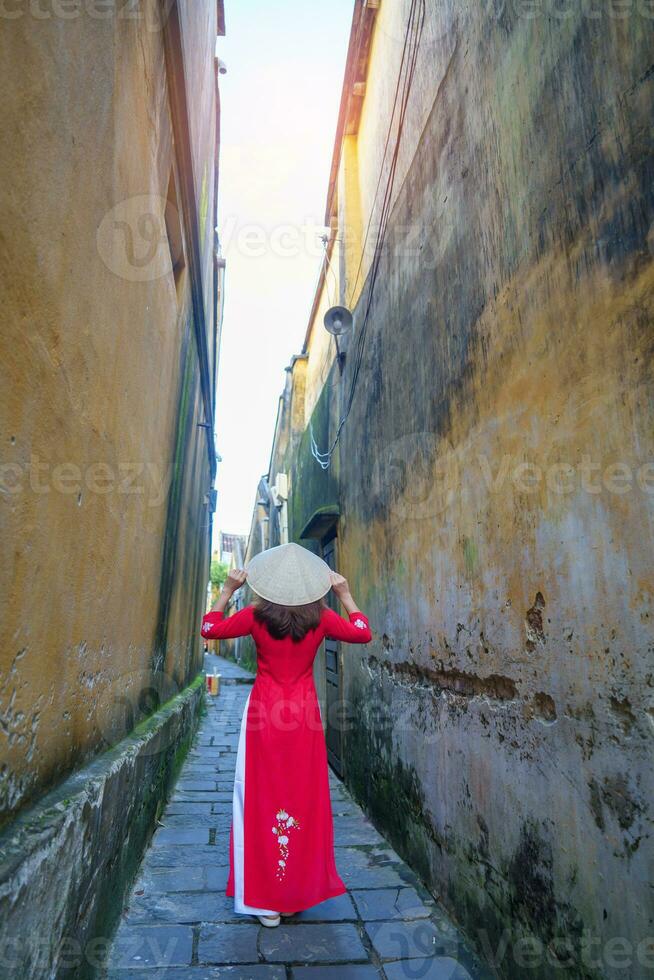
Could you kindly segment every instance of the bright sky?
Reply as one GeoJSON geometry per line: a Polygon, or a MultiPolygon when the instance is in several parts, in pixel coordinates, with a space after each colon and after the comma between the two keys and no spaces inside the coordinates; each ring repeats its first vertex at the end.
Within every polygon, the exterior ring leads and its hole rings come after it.
{"type": "Polygon", "coordinates": [[[216,444],[224,462],[218,464],[216,529],[237,533],[248,532],[258,479],[267,471],[278,401],[290,357],[301,350],[321,259],[325,200],[354,0],[333,0],[319,5],[297,0],[230,0],[225,4],[227,37],[218,39],[218,55],[227,65],[227,74],[221,76],[221,136],[219,228],[226,264],[225,313],[217,393],[216,444]]]}

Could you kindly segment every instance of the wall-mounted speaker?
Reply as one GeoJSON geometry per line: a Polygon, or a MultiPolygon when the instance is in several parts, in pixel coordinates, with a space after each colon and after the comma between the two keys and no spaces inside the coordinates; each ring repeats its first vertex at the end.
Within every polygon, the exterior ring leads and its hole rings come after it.
{"type": "Polygon", "coordinates": [[[343,306],[333,306],[325,312],[324,321],[324,325],[328,332],[334,336],[338,337],[347,332],[352,327],[353,321],[353,317],[351,311],[347,308],[343,306]]]}

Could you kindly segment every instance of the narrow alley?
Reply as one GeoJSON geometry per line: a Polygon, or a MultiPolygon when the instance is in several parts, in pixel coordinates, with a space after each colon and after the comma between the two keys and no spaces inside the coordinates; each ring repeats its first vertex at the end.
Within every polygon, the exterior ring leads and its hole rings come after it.
{"type": "Polygon", "coordinates": [[[0,0],[0,63],[3,71],[0,212],[0,980],[654,980],[654,0],[0,0]],[[206,687],[213,670],[223,677],[219,694],[206,687]]]}
{"type": "Polygon", "coordinates": [[[330,772],[337,865],[349,892],[293,917],[276,929],[266,929],[253,919],[233,914],[233,901],[225,897],[235,757],[241,715],[253,676],[224,658],[210,657],[210,667],[221,674],[221,691],[218,697],[207,696],[207,711],[144,861],[123,915],[109,956],[105,980],[207,980],[232,976],[242,980],[370,980],[384,977],[388,980],[489,980],[491,974],[484,970],[444,910],[366,818],[339,779],[330,772]]]}

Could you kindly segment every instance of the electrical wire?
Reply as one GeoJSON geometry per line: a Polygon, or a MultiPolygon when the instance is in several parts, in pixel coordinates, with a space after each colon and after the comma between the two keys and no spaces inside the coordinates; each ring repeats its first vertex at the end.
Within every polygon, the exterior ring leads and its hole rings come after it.
{"type": "Polygon", "coordinates": [[[386,156],[398,103],[399,107],[397,130],[380,216],[380,223],[369,275],[370,282],[363,321],[356,338],[355,359],[352,378],[344,410],[331,444],[325,452],[319,449],[314,435],[312,422],[310,421],[311,453],[323,469],[329,468],[332,456],[352,405],[361,366],[370,312],[386,234],[393,196],[393,190],[402,136],[426,14],[426,0],[412,0],[406,29],[402,56],[380,173],[366,233],[352,296],[358,282],[377,197],[382,178],[386,156]]]}
{"type": "MultiPolygon", "coordinates": [[[[354,284],[352,288],[348,305],[351,309],[362,267],[368,239],[377,203],[377,199],[384,171],[385,163],[397,105],[399,91],[402,80],[402,74],[406,57],[409,37],[409,30],[407,29],[404,40],[402,56],[393,99],[393,105],[384,147],[378,180],[369,217],[359,260],[354,284]]],[[[410,26],[413,9],[410,9],[409,24],[410,26]]]]}
{"type": "Polygon", "coordinates": [[[330,307],[336,304],[338,297],[338,283],[331,261],[329,254],[329,236],[325,236],[321,239],[322,241],[325,252],[324,260],[327,266],[327,271],[330,272],[334,282],[334,289],[333,300],[329,295],[328,279],[325,275],[325,280],[327,291],[328,302],[330,307]]]}

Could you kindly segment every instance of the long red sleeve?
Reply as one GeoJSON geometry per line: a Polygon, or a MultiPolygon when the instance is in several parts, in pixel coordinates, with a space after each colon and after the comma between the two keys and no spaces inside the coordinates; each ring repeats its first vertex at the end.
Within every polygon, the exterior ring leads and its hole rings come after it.
{"type": "Polygon", "coordinates": [[[349,614],[349,622],[330,608],[326,608],[323,613],[321,623],[325,636],[331,638],[351,643],[367,643],[371,641],[372,637],[368,619],[362,612],[358,611],[349,614]]]}
{"type": "Polygon", "coordinates": [[[247,606],[226,619],[223,612],[210,612],[203,616],[201,634],[206,639],[226,639],[249,635],[253,624],[253,606],[247,606]]]}

